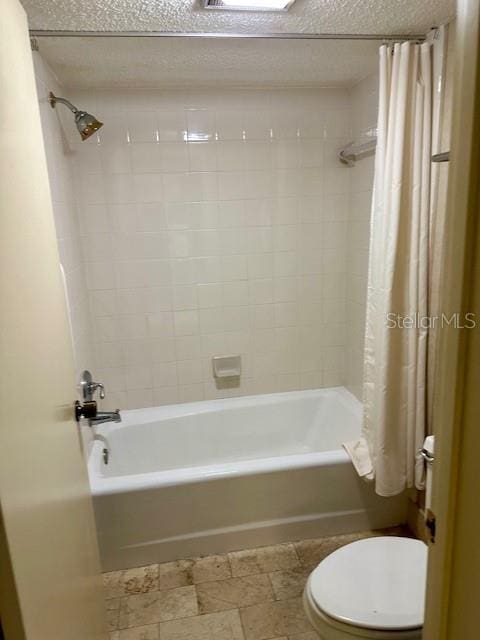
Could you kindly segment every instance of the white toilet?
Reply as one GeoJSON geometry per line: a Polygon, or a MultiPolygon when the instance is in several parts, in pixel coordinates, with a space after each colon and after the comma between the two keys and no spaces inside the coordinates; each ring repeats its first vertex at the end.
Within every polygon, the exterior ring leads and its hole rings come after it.
{"type": "Polygon", "coordinates": [[[423,625],[427,559],[427,546],[421,541],[398,537],[379,537],[360,540],[342,547],[323,560],[309,577],[304,593],[304,607],[310,622],[323,640],[375,639],[380,640],[421,640],[423,625]]]}

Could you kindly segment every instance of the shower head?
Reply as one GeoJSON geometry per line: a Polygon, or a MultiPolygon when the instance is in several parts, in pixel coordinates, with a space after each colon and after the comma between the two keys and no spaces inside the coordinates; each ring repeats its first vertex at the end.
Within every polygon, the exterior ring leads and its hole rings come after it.
{"type": "Polygon", "coordinates": [[[49,101],[52,108],[55,108],[57,103],[61,103],[67,106],[71,110],[74,115],[75,123],[83,141],[90,137],[93,133],[102,127],[103,123],[96,119],[96,117],[84,111],[78,110],[74,105],[64,98],[56,97],[51,91],[49,94],[49,101]]]}

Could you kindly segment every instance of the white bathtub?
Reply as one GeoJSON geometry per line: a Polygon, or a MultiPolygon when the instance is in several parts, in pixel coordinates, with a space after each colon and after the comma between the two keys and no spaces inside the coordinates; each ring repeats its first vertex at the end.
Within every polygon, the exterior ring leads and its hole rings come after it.
{"type": "Polygon", "coordinates": [[[122,423],[98,425],[89,458],[89,474],[95,509],[100,548],[104,571],[297,539],[394,525],[406,521],[406,497],[384,499],[375,495],[372,487],[357,477],[340,443],[356,436],[360,430],[361,404],[342,387],[211,401],[122,412],[122,423]],[[108,465],[103,462],[104,448],[108,450],[108,465]]]}

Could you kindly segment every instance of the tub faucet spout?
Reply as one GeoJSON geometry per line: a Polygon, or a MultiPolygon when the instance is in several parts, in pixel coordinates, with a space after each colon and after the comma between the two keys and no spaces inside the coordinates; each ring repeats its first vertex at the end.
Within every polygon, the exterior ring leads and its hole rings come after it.
{"type": "Polygon", "coordinates": [[[97,412],[96,416],[90,418],[91,425],[104,423],[109,422],[113,422],[117,423],[121,422],[121,417],[120,412],[118,409],[112,412],[105,412],[101,411],[97,412]]]}

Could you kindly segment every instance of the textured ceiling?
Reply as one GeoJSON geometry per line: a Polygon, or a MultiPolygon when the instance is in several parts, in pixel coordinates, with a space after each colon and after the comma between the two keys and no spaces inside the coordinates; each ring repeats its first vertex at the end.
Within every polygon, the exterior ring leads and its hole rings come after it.
{"type": "MultiPolygon", "coordinates": [[[[145,87],[163,85],[213,85],[350,86],[376,69],[378,43],[362,41],[232,40],[125,38],[83,38],[40,38],[40,50],[65,86],[86,87],[145,87]]],[[[28,14],[31,29],[80,30],[214,32],[252,32],[257,33],[286,32],[365,33],[400,34],[425,33],[433,26],[447,22],[454,14],[455,0],[298,0],[288,14],[202,11],[195,0],[51,0],[22,0],[28,14]]]]}
{"type": "Polygon", "coordinates": [[[189,85],[269,86],[349,86],[367,76],[377,68],[378,42],[352,41],[219,40],[138,38],[42,38],[39,43],[40,53],[54,71],[63,85],[78,88],[148,87],[189,85]]]}
{"type": "Polygon", "coordinates": [[[75,30],[125,30],[259,32],[315,32],[338,33],[424,33],[433,26],[446,22],[454,15],[455,0],[298,0],[287,14],[265,13],[261,12],[244,14],[238,12],[206,11],[199,9],[195,0],[22,0],[29,17],[30,27],[36,29],[75,30]]]}

